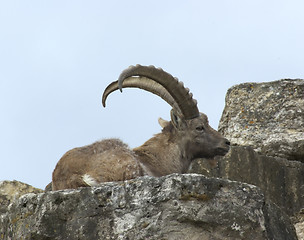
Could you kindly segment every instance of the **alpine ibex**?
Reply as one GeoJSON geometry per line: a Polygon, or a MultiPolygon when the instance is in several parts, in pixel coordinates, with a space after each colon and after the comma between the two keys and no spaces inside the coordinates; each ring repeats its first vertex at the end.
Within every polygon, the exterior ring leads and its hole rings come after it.
{"type": "Polygon", "coordinates": [[[87,146],[73,149],[64,154],[57,164],[52,177],[52,189],[54,190],[83,187],[88,186],[96,186],[102,182],[113,181],[118,181],[130,179],[145,175],[156,176],[161,176],[173,173],[186,173],[192,160],[196,158],[211,158],[217,155],[225,155],[229,149],[229,141],[219,133],[209,126],[207,116],[199,111],[197,107],[197,103],[189,92],[178,79],[159,68],[151,66],[145,66],[137,65],[130,67],[122,72],[117,81],[111,83],[105,90],[102,97],[102,103],[104,107],[107,98],[109,94],[116,90],[124,88],[140,88],[155,94],[159,96],[172,106],[171,115],[171,121],[159,120],[160,125],[163,127],[162,132],[157,134],[146,142],[141,146],[131,150],[127,145],[117,139],[109,139],[100,141],[87,146]]]}

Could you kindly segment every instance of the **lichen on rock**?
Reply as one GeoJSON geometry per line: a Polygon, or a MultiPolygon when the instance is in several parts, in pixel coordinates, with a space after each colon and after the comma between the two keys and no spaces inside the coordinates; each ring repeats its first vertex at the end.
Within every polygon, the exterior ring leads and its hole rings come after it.
{"type": "Polygon", "coordinates": [[[293,160],[304,161],[304,80],[300,79],[282,79],[284,80],[262,83],[246,83],[234,86],[228,90],[226,97],[226,105],[219,126],[219,131],[234,144],[245,146],[251,146],[257,151],[268,156],[281,157],[293,160]]]}
{"type": "Polygon", "coordinates": [[[15,180],[13,181],[0,181],[0,214],[6,212],[8,207],[10,203],[16,200],[21,196],[27,193],[39,193],[43,192],[43,190],[36,188],[35,188],[30,185],[29,185],[15,180]]]}

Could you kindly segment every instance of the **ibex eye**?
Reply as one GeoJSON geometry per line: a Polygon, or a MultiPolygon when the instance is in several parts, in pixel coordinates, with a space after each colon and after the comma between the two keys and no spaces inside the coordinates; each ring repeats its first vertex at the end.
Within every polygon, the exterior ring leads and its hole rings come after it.
{"type": "Polygon", "coordinates": [[[199,131],[204,131],[204,126],[200,126],[196,127],[196,130],[199,131]]]}

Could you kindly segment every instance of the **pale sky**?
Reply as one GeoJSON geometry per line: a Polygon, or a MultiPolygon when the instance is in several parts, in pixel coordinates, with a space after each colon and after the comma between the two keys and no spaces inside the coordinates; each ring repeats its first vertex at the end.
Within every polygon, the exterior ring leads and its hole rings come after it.
{"type": "Polygon", "coordinates": [[[158,117],[169,119],[170,106],[158,97],[142,90],[126,89],[122,93],[116,92],[109,96],[106,109],[101,106],[101,96],[106,86],[117,79],[122,70],[133,64],[152,65],[160,67],[180,79],[193,93],[200,110],[209,116],[210,123],[216,130],[224,107],[226,91],[233,85],[246,82],[262,82],[288,78],[304,78],[304,1],[260,0],[215,0],[211,1],[197,0],[141,1],[137,0],[87,1],[67,1],[63,0],[41,1],[24,0],[20,1],[7,0],[0,2],[0,107],[1,157],[0,180],[18,180],[43,189],[50,181],[53,169],[63,154],[70,149],[92,143],[103,138],[118,137],[133,147],[139,146],[161,130],[157,122],[158,117]]]}

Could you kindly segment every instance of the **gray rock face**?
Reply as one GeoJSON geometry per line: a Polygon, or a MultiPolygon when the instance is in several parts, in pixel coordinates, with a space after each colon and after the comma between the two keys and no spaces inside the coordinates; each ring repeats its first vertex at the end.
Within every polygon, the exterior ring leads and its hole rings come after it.
{"type": "Polygon", "coordinates": [[[237,146],[231,148],[230,152],[223,157],[219,157],[212,160],[202,159],[197,159],[193,164],[189,172],[200,173],[210,177],[218,177],[243,182],[257,186],[262,190],[266,197],[280,207],[290,216],[295,216],[304,206],[304,163],[296,161],[291,161],[276,157],[270,157],[258,154],[250,147],[237,146]]]}
{"type": "Polygon", "coordinates": [[[124,182],[106,183],[99,187],[24,195],[18,200],[11,204],[7,213],[0,215],[0,233],[1,239],[172,239],[176,240],[181,239],[213,239],[217,240],[226,239],[274,239],[279,240],[296,239],[295,231],[288,218],[274,205],[270,203],[265,203],[265,199],[261,191],[256,186],[219,179],[210,179],[200,175],[181,175],[175,174],[160,178],[145,177],[124,182]]]}
{"type": "Polygon", "coordinates": [[[226,105],[219,126],[219,131],[235,145],[251,146],[257,151],[265,155],[286,158],[286,159],[304,161],[304,80],[298,79],[293,80],[289,79],[264,83],[246,83],[234,86],[228,90],[226,97],[226,105]]]}
{"type": "Polygon", "coordinates": [[[189,172],[201,173],[207,176],[225,178],[232,180],[253,184],[261,188],[266,197],[280,207],[293,218],[298,233],[299,239],[302,239],[303,233],[303,218],[298,218],[302,210],[304,211],[304,169],[304,80],[298,79],[283,79],[285,80],[263,83],[246,83],[234,86],[228,90],[226,97],[226,103],[220,123],[219,130],[224,136],[230,140],[232,144],[240,146],[232,148],[228,155],[222,158],[216,158],[212,160],[199,159],[193,163],[192,168],[189,172]]]}

